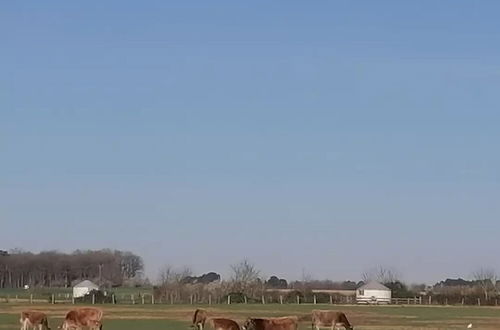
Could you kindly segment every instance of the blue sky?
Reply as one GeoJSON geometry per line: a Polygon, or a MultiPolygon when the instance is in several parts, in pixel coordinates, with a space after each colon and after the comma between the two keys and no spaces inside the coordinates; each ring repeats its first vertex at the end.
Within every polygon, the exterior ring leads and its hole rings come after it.
{"type": "Polygon", "coordinates": [[[497,19],[500,4],[495,1],[327,1],[307,2],[291,1],[259,2],[228,1],[68,2],[3,2],[0,11],[0,248],[48,249],[113,248],[132,250],[145,258],[148,274],[153,280],[163,264],[190,265],[197,272],[217,271],[226,274],[230,264],[248,256],[265,274],[299,278],[304,271],[319,279],[359,279],[361,272],[378,264],[398,268],[406,281],[434,281],[447,276],[468,276],[479,266],[500,267],[496,251],[500,221],[500,153],[500,26],[497,19]]]}

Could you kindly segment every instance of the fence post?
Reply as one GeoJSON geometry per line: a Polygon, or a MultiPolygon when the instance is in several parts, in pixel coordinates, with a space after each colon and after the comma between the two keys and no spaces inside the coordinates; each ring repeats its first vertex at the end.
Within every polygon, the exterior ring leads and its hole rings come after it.
{"type": "Polygon", "coordinates": [[[248,299],[246,295],[244,297],[244,303],[247,304],[248,303],[248,299]]]}
{"type": "Polygon", "coordinates": [[[170,293],[170,301],[172,305],[174,304],[173,293],[170,293]]]}
{"type": "Polygon", "coordinates": [[[300,304],[300,298],[297,294],[296,300],[297,298],[297,304],[300,304]]]}
{"type": "Polygon", "coordinates": [[[283,304],[283,297],[281,294],[279,297],[280,301],[280,304],[283,304]]]}
{"type": "Polygon", "coordinates": [[[55,294],[52,294],[52,304],[55,304],[55,294]]]}
{"type": "Polygon", "coordinates": [[[92,297],[92,303],[94,306],[95,302],[95,294],[93,294],[92,297]]]}
{"type": "Polygon", "coordinates": [[[132,304],[135,305],[135,298],[134,294],[131,294],[131,296],[132,304]]]}
{"type": "Polygon", "coordinates": [[[145,298],[144,294],[141,294],[142,303],[144,306],[145,302],[145,298]]]}
{"type": "Polygon", "coordinates": [[[315,306],[317,302],[316,295],[313,295],[313,303],[315,306]]]}
{"type": "Polygon", "coordinates": [[[30,304],[33,304],[33,294],[30,294],[30,304]]]}
{"type": "Polygon", "coordinates": [[[230,305],[231,303],[231,297],[232,296],[228,295],[227,300],[227,304],[230,305]]]}
{"type": "Polygon", "coordinates": [[[116,304],[116,298],[114,292],[112,295],[112,304],[116,304]]]}
{"type": "Polygon", "coordinates": [[[265,299],[264,295],[262,295],[261,299],[262,301],[263,306],[266,302],[265,303],[265,299]]]}
{"type": "Polygon", "coordinates": [[[72,296],[72,304],[75,304],[75,298],[76,297],[72,296]]]}
{"type": "Polygon", "coordinates": [[[193,295],[190,295],[190,303],[192,306],[193,302],[193,295]]]}
{"type": "Polygon", "coordinates": [[[330,304],[333,304],[333,297],[331,294],[329,297],[330,301],[330,304]]]}
{"type": "Polygon", "coordinates": [[[428,300],[428,304],[431,305],[432,303],[432,296],[429,296],[428,300]]]}
{"type": "Polygon", "coordinates": [[[154,305],[155,303],[154,293],[153,295],[152,293],[151,298],[151,304],[154,305]]]}
{"type": "Polygon", "coordinates": [[[211,294],[209,294],[208,298],[208,302],[210,306],[212,303],[212,298],[211,294]]]}
{"type": "Polygon", "coordinates": [[[478,300],[478,306],[481,306],[481,299],[480,298],[476,299],[478,300]]]}

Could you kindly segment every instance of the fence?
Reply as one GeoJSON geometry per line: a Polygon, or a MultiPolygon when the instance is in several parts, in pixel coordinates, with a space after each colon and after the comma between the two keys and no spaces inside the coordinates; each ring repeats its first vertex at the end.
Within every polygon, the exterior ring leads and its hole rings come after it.
{"type": "MultiPolygon", "coordinates": [[[[188,304],[206,304],[210,305],[221,304],[351,304],[355,303],[355,297],[336,297],[330,296],[328,301],[321,300],[316,296],[312,296],[311,299],[297,295],[292,300],[290,296],[280,296],[276,297],[270,296],[263,296],[258,299],[248,299],[245,295],[241,301],[234,295],[228,295],[222,298],[209,295],[206,302],[196,301],[192,295],[188,304]]],[[[0,295],[0,303],[38,304],[79,304],[84,303],[78,299],[73,298],[71,294],[40,294],[18,295],[0,295]]],[[[140,304],[144,305],[149,304],[186,304],[182,302],[176,302],[173,298],[159,299],[155,299],[154,294],[111,294],[108,304],[116,304],[131,305],[140,304]]],[[[99,302],[94,294],[90,296],[85,303],[98,304],[99,302]]]]}
{"type": "MultiPolygon", "coordinates": [[[[150,293],[124,294],[119,294],[110,293],[105,303],[110,304],[132,305],[177,304],[188,304],[197,305],[204,304],[208,305],[227,304],[330,304],[340,305],[347,304],[355,304],[357,299],[353,296],[315,295],[308,296],[294,295],[264,295],[257,299],[249,299],[245,296],[229,295],[223,297],[208,295],[207,299],[200,301],[193,294],[187,302],[178,302],[171,298],[163,299],[159,299],[150,293]]],[[[33,293],[15,295],[4,295],[0,294],[0,303],[39,304],[98,304],[100,303],[93,294],[84,302],[78,300],[73,298],[71,293],[45,293],[41,294],[33,293]]],[[[439,296],[429,296],[407,298],[391,298],[391,305],[421,305],[486,306],[499,306],[499,298],[492,298],[487,300],[475,297],[447,298],[439,296]]]]}
{"type": "MultiPolygon", "coordinates": [[[[78,304],[85,303],[98,304],[100,300],[94,295],[87,296],[88,300],[84,302],[79,299],[75,299],[70,293],[36,294],[30,293],[32,294],[12,295],[0,295],[0,303],[39,304],[47,303],[50,304],[78,304]]],[[[113,293],[108,296],[107,303],[112,304],[127,304],[131,305],[138,304],[156,304],[154,295],[150,294],[113,294],[113,293]]]]}
{"type": "Polygon", "coordinates": [[[391,300],[391,304],[396,305],[422,305],[422,297],[414,297],[412,298],[392,298],[391,300]]]}

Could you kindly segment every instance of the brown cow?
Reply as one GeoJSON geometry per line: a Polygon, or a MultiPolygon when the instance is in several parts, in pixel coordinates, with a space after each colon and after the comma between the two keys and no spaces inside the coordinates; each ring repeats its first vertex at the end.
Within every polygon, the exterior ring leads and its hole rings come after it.
{"type": "Polygon", "coordinates": [[[318,330],[322,327],[329,327],[333,330],[338,326],[343,326],[347,330],[353,330],[352,326],[343,312],[340,312],[328,310],[312,310],[312,330],[315,328],[318,330]]]}
{"type": "Polygon", "coordinates": [[[102,321],[103,313],[101,309],[86,307],[88,308],[80,308],[71,310],[67,313],[64,321],[61,327],[64,330],[82,329],[82,328],[86,327],[92,330],[102,330],[102,321]]]}
{"type": "Polygon", "coordinates": [[[244,323],[243,328],[245,330],[298,330],[298,318],[295,316],[289,316],[291,317],[267,318],[250,318],[244,323]]]}
{"type": "Polygon", "coordinates": [[[35,329],[42,330],[50,330],[46,314],[36,311],[22,311],[20,319],[21,326],[21,330],[35,329]]]}
{"type": "Polygon", "coordinates": [[[222,318],[209,318],[208,323],[213,330],[240,330],[239,324],[230,319],[222,318]]]}
{"type": "Polygon", "coordinates": [[[199,330],[203,330],[205,323],[207,319],[207,314],[206,310],[202,309],[197,309],[194,314],[193,316],[192,327],[197,329],[199,330]]]}

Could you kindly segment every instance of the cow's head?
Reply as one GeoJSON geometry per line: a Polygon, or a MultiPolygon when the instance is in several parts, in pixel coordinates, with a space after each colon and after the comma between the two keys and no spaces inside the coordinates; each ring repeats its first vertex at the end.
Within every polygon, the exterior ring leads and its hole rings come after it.
{"type": "Polygon", "coordinates": [[[254,320],[251,318],[247,318],[247,319],[242,326],[242,330],[254,330],[255,328],[255,320],[254,320]]]}

